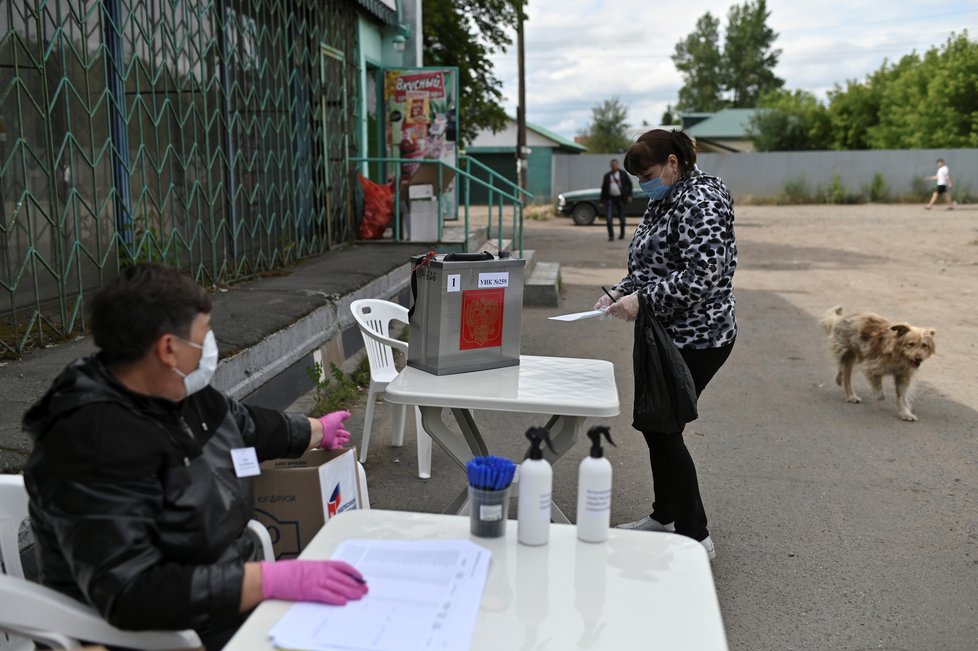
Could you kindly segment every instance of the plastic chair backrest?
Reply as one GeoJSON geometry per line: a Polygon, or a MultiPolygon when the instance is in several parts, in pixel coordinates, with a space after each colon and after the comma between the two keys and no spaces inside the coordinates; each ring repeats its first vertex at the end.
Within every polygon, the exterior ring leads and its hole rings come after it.
{"type": "Polygon", "coordinates": [[[372,378],[376,380],[380,379],[384,371],[390,372],[395,370],[392,348],[400,350],[406,354],[408,350],[408,343],[390,337],[390,321],[395,320],[405,324],[409,322],[408,309],[396,303],[378,299],[358,299],[351,304],[351,311],[364,337],[372,378]]]}
{"type": "Polygon", "coordinates": [[[5,574],[20,578],[25,577],[20,557],[19,542],[18,536],[21,525],[28,516],[28,496],[22,475],[2,474],[0,478],[0,559],[3,563],[5,574]]]}
{"type": "Polygon", "coordinates": [[[150,650],[179,649],[196,649],[201,647],[200,639],[193,630],[173,631],[125,631],[110,625],[92,608],[44,586],[11,576],[0,576],[0,602],[4,603],[4,608],[0,615],[0,630],[8,630],[20,636],[53,644],[57,648],[78,648],[80,639],[113,646],[150,650]]]}
{"type": "MultiPolygon", "coordinates": [[[[39,641],[55,648],[77,648],[81,640],[142,649],[193,649],[202,646],[194,630],[137,632],[123,631],[108,624],[94,609],[44,586],[33,583],[24,578],[19,549],[19,528],[29,514],[29,499],[22,475],[1,474],[0,479],[0,559],[3,563],[4,573],[0,577],[0,603],[4,604],[0,617],[0,631],[7,630],[20,637],[39,641]]],[[[0,649],[5,648],[2,632],[0,634],[0,649]]],[[[15,637],[11,642],[18,642],[16,648],[22,648],[15,637]]]]}

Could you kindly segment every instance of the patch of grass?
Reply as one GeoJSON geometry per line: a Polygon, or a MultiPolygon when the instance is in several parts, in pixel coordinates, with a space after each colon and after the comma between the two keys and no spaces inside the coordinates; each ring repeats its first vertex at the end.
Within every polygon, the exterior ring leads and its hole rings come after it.
{"type": "Polygon", "coordinates": [[[929,199],[934,189],[930,182],[920,177],[914,177],[910,185],[910,190],[901,194],[897,197],[897,201],[901,203],[926,203],[929,199]]]}
{"type": "MultiPolygon", "coordinates": [[[[913,178],[904,192],[895,195],[882,173],[877,172],[870,183],[864,186],[857,192],[851,192],[844,186],[840,175],[836,173],[829,184],[810,190],[804,176],[786,180],[782,192],[765,196],[741,195],[737,196],[737,203],[744,205],[791,205],[824,203],[829,204],[888,203],[901,203],[906,204],[927,203],[934,188],[930,182],[918,177],[913,178]]],[[[952,188],[952,196],[957,203],[966,204],[978,201],[978,196],[972,190],[971,185],[960,185],[952,188]]]]}
{"type": "Polygon", "coordinates": [[[805,178],[803,176],[787,180],[784,185],[783,198],[785,204],[797,204],[810,203],[812,200],[805,178]]]}
{"type": "Polygon", "coordinates": [[[877,172],[874,176],[872,181],[868,186],[863,189],[863,194],[867,197],[870,202],[877,203],[887,202],[889,199],[890,190],[882,173],[877,172]]]}
{"type": "Polygon", "coordinates": [[[774,196],[765,196],[739,195],[735,197],[735,202],[740,205],[755,205],[759,206],[780,205],[784,205],[786,202],[782,200],[782,195],[779,194],[774,196]]]}
{"type": "Polygon", "coordinates": [[[840,174],[837,172],[833,175],[831,183],[826,193],[827,203],[838,204],[853,204],[859,202],[859,197],[848,192],[842,182],[840,174]]]}
{"type": "Polygon", "coordinates": [[[352,375],[348,376],[335,363],[331,363],[329,373],[324,376],[324,370],[322,364],[318,363],[306,369],[307,374],[314,383],[315,398],[313,406],[307,414],[311,416],[320,415],[341,409],[345,409],[355,402],[363,392],[365,387],[369,385],[369,362],[365,356],[352,375]]]}
{"type": "Polygon", "coordinates": [[[552,206],[540,204],[535,204],[524,207],[524,219],[538,221],[548,221],[554,217],[554,209],[552,206]]]}

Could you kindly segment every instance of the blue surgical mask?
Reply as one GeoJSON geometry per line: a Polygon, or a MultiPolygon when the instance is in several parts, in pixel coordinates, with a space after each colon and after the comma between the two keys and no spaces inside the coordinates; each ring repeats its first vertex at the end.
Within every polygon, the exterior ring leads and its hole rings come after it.
{"type": "Polygon", "coordinates": [[[662,182],[662,173],[659,177],[639,182],[640,187],[648,196],[651,200],[660,200],[670,191],[674,184],[667,185],[662,182]]]}

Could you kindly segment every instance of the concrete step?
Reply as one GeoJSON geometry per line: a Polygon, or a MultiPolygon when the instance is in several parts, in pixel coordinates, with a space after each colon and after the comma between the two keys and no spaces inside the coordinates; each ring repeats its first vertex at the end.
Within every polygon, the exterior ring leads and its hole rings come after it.
{"type": "Polygon", "coordinates": [[[477,250],[477,252],[488,251],[496,255],[501,250],[507,251],[512,251],[512,241],[505,238],[502,241],[501,246],[498,239],[492,238],[494,239],[489,239],[482,243],[477,250]]]}
{"type": "Polygon", "coordinates": [[[559,307],[560,264],[555,262],[546,262],[540,261],[535,263],[532,271],[526,277],[524,288],[524,305],[534,306],[559,307]]]}
{"type": "Polygon", "coordinates": [[[464,224],[456,222],[444,222],[442,228],[442,237],[437,248],[438,252],[446,252],[467,250],[476,252],[487,240],[487,226],[470,226],[467,247],[465,247],[466,241],[464,224]]]}

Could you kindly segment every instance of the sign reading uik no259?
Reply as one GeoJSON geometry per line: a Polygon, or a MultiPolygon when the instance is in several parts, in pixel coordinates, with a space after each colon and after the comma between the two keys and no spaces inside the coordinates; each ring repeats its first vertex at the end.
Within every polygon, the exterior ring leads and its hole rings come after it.
{"type": "Polygon", "coordinates": [[[493,272],[491,273],[479,273],[478,278],[478,289],[499,288],[508,287],[509,281],[509,272],[493,272]]]}

